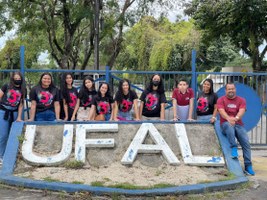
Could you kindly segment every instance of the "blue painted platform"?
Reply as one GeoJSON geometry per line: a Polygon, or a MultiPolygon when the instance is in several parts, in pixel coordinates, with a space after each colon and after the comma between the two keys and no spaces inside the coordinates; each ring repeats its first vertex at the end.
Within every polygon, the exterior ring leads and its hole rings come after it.
{"type": "MultiPolygon", "coordinates": [[[[79,192],[89,192],[98,195],[110,194],[111,195],[115,193],[124,195],[133,196],[145,196],[168,195],[193,194],[207,192],[220,191],[229,189],[233,189],[242,184],[247,182],[249,178],[245,177],[245,176],[238,160],[231,158],[230,145],[226,137],[222,134],[218,120],[215,126],[215,130],[225,158],[226,163],[228,170],[236,176],[236,178],[232,180],[209,183],[201,184],[187,185],[164,188],[154,189],[141,189],[135,190],[104,187],[97,187],[88,185],[80,184],[76,184],[57,182],[50,182],[35,180],[24,178],[14,176],[13,174],[16,163],[16,160],[18,152],[19,144],[18,138],[22,133],[25,124],[29,124],[29,122],[14,122],[11,129],[3,164],[2,168],[0,172],[0,182],[6,184],[16,186],[20,186],[28,188],[42,189],[54,191],[65,191],[70,193],[79,192]]],[[[53,122],[47,123],[44,124],[61,124],[64,122],[53,122]]],[[[178,122],[181,123],[197,123],[195,122],[178,122]]],[[[40,123],[34,122],[30,124],[42,124],[40,123]]],[[[145,123],[143,122],[134,122],[137,123],[145,123]]],[[[164,122],[167,123],[175,123],[173,122],[164,122]]],[[[159,123],[159,121],[155,121],[155,123],[159,123]]],[[[154,121],[148,121],[151,123],[154,121]]]]}

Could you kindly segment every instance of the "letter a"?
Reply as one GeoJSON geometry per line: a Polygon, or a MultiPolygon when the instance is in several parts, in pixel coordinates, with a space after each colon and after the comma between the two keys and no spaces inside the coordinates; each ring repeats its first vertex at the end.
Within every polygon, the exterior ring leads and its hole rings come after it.
{"type": "Polygon", "coordinates": [[[130,164],[134,164],[133,163],[138,153],[162,153],[164,157],[168,162],[169,164],[174,165],[178,165],[179,161],[175,155],[166,142],[152,123],[143,123],[139,129],[129,147],[123,157],[121,161],[121,163],[126,165],[130,164]],[[152,144],[143,144],[144,141],[148,133],[149,133],[155,144],[151,145],[152,144]]]}

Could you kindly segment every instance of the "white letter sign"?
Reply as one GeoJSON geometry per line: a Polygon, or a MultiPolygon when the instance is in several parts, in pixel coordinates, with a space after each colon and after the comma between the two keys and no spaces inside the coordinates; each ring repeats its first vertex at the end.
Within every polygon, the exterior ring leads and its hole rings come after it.
{"type": "Polygon", "coordinates": [[[172,165],[178,165],[179,161],[164,139],[162,137],[158,131],[152,123],[143,123],[136,134],[121,161],[122,164],[133,164],[134,161],[138,153],[162,153],[166,160],[172,165]],[[149,133],[155,144],[151,145],[152,144],[143,144],[144,141],[148,133],[149,133]]]}

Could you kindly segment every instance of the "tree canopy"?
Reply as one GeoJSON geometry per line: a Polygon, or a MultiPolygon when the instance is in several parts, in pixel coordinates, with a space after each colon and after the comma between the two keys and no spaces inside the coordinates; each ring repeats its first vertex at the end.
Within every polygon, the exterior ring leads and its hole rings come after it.
{"type": "Polygon", "coordinates": [[[230,37],[235,46],[242,49],[252,60],[252,65],[253,69],[258,71],[262,70],[266,70],[266,66],[263,65],[263,60],[267,50],[267,45],[264,46],[261,53],[259,47],[267,41],[267,1],[257,0],[216,0],[218,1],[210,0],[193,0],[189,5],[188,3],[185,13],[191,16],[195,19],[195,23],[198,28],[202,30],[206,43],[210,42],[226,36],[230,37]]]}

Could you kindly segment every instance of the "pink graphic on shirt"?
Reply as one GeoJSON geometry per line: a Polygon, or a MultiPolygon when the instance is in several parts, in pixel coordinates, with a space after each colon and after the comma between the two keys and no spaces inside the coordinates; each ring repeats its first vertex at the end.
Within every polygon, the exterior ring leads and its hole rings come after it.
{"type": "Polygon", "coordinates": [[[108,114],[110,109],[110,106],[108,102],[104,101],[105,102],[102,101],[100,102],[99,103],[97,107],[99,115],[100,114],[108,114]]]}
{"type": "Polygon", "coordinates": [[[41,91],[38,96],[39,102],[43,104],[44,106],[48,106],[52,104],[51,103],[53,102],[53,96],[50,92],[46,91],[41,91]]]}
{"type": "Polygon", "coordinates": [[[8,91],[7,96],[7,100],[11,107],[12,106],[17,106],[19,104],[21,97],[21,93],[19,91],[12,89],[8,91]]]}
{"type": "Polygon", "coordinates": [[[132,107],[132,102],[128,100],[124,99],[123,98],[121,105],[121,111],[124,112],[128,112],[132,107]]]}
{"type": "Polygon", "coordinates": [[[149,93],[146,98],[146,102],[145,105],[148,111],[149,110],[154,110],[156,107],[158,103],[158,99],[154,93],[154,95],[150,93],[149,93]]]}
{"type": "Polygon", "coordinates": [[[70,97],[69,107],[72,108],[74,108],[76,104],[77,100],[77,95],[76,97],[75,93],[69,93],[70,97]]]}
{"type": "Polygon", "coordinates": [[[198,100],[197,110],[201,112],[207,112],[208,110],[208,102],[207,98],[202,97],[201,96],[198,100]]]}
{"type": "Polygon", "coordinates": [[[86,107],[91,103],[92,99],[92,95],[89,95],[89,96],[86,102],[84,102],[83,106],[86,107]]]}

